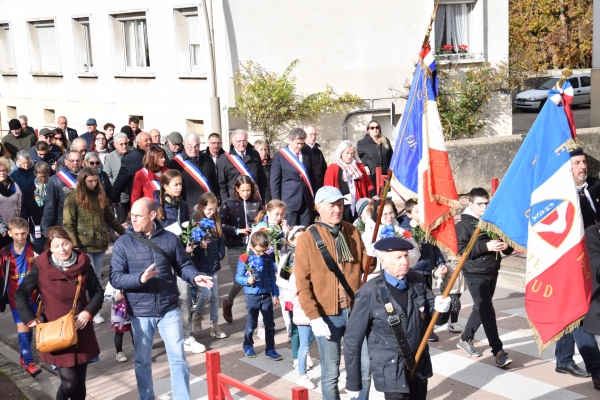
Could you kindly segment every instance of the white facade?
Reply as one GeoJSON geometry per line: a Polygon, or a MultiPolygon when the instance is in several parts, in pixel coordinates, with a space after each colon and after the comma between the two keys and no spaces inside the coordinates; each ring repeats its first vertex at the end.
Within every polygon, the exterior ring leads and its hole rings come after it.
{"type": "MultiPolygon", "coordinates": [[[[214,131],[209,104],[212,88],[209,64],[209,45],[202,3],[171,0],[143,0],[88,2],[66,0],[59,2],[2,0],[0,7],[0,125],[6,131],[9,119],[25,113],[32,127],[54,127],[59,116],[66,115],[72,127],[83,133],[87,117],[96,118],[100,130],[107,121],[119,126],[126,125],[129,116],[143,116],[143,130],[158,128],[165,137],[170,131],[208,133],[214,131]]],[[[220,99],[222,132],[245,126],[243,121],[230,117],[227,110],[235,105],[232,77],[240,61],[253,60],[272,72],[280,72],[296,58],[301,61],[294,71],[301,94],[323,90],[328,83],[339,93],[348,92],[359,95],[369,108],[388,108],[392,100],[391,86],[399,88],[412,76],[414,65],[433,7],[433,1],[416,1],[306,0],[302,2],[255,0],[214,0],[207,2],[208,15],[214,22],[215,56],[217,92],[220,99]]],[[[508,56],[508,0],[463,0],[479,13],[469,19],[470,41],[483,49],[484,61],[497,62],[508,56]]],[[[341,138],[343,114],[314,121],[321,133],[320,143],[333,145],[341,138]]],[[[486,130],[485,135],[511,133],[510,110],[499,113],[492,128],[486,130]]],[[[349,124],[350,138],[361,136],[371,115],[351,119],[349,124]]],[[[393,135],[388,116],[377,116],[388,136],[393,135]]],[[[396,111],[401,114],[404,105],[398,101],[396,111]]]]}

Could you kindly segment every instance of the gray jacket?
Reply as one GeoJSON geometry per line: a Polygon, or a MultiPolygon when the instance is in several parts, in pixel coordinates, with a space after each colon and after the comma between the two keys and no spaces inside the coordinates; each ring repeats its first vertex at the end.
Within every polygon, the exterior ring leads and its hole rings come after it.
{"type": "MultiPolygon", "coordinates": [[[[123,156],[116,150],[107,155],[104,160],[103,164],[104,168],[104,173],[105,171],[108,176],[112,185],[117,178],[121,165],[121,160],[123,156]]],[[[129,203],[131,197],[126,192],[122,192],[120,199],[121,203],[129,203]]]]}

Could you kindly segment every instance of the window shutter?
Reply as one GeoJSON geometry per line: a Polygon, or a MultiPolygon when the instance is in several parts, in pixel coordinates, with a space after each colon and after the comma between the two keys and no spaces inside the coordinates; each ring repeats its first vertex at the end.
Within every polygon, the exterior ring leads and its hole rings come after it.
{"type": "Polygon", "coordinates": [[[7,50],[6,48],[9,58],[10,68],[14,70],[14,58],[12,46],[12,42],[11,33],[9,29],[6,29],[6,44],[7,50]]]}
{"type": "Polygon", "coordinates": [[[194,16],[186,16],[188,31],[188,40],[190,45],[199,45],[201,36],[200,34],[200,30],[198,16],[194,14],[194,16]]]}
{"type": "Polygon", "coordinates": [[[41,62],[41,71],[59,71],[60,69],[58,51],[58,47],[56,41],[56,33],[54,25],[49,27],[37,27],[38,40],[39,46],[39,51],[41,62]]]}

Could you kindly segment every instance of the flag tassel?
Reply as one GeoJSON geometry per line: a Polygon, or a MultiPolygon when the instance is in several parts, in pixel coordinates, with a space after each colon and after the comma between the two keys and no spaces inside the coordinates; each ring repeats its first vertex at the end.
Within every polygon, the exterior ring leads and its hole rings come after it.
{"type": "MultiPolygon", "coordinates": [[[[451,277],[442,296],[444,298],[448,297],[456,280],[476,242],[481,231],[481,227],[476,227],[470,240],[465,250],[462,255],[460,260],[451,277]]],[[[433,315],[426,331],[422,339],[418,349],[415,355],[415,365],[418,365],[420,359],[427,345],[429,337],[433,331],[437,320],[440,314],[437,310],[433,315]]],[[[415,371],[411,371],[410,376],[411,380],[415,371]]]]}
{"type": "Polygon", "coordinates": [[[575,329],[579,327],[585,316],[579,318],[570,324],[562,331],[555,336],[546,343],[543,343],[538,331],[530,320],[527,315],[527,320],[532,330],[532,333],[535,339],[538,346],[539,354],[540,354],[544,351],[550,346],[555,343],[562,338],[564,334],[572,333],[575,329]]]}
{"type": "Polygon", "coordinates": [[[518,244],[511,239],[495,225],[491,223],[486,221],[480,220],[478,227],[485,231],[490,231],[498,234],[502,240],[504,242],[514,249],[521,252],[527,252],[526,248],[518,244]]]}

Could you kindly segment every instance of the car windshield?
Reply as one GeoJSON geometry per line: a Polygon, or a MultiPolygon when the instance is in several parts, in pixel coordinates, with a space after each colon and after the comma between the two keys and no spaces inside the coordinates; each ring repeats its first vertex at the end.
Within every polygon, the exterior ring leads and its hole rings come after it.
{"type": "Polygon", "coordinates": [[[535,89],[545,90],[548,90],[555,86],[559,79],[560,78],[551,78],[540,86],[535,89]]]}

